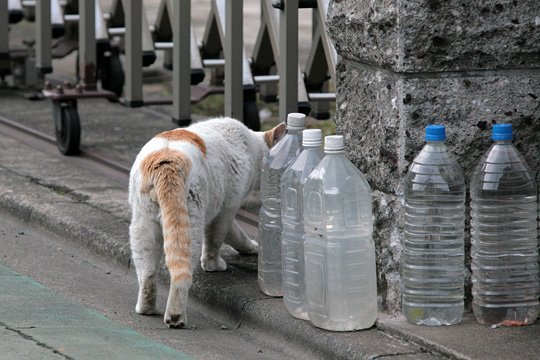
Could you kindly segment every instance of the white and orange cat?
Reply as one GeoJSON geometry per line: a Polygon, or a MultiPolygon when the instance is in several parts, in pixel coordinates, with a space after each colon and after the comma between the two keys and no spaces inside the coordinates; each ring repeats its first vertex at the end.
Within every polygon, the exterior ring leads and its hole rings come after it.
{"type": "Polygon", "coordinates": [[[163,252],[170,277],[170,289],[164,319],[169,327],[182,327],[187,323],[186,308],[188,292],[192,282],[192,251],[201,253],[200,262],[205,271],[226,271],[226,264],[220,255],[220,247],[224,241],[241,253],[252,254],[257,253],[257,245],[235,221],[235,215],[250,191],[259,188],[260,172],[262,157],[285,132],[285,125],[281,124],[267,132],[253,132],[238,121],[230,118],[219,118],[198,123],[184,129],[176,129],[158,134],[142,148],[131,169],[129,191],[129,200],[132,210],[132,219],[130,227],[130,243],[139,284],[139,290],[136,312],[140,314],[154,314],[156,310],[156,279],[163,252]]]}

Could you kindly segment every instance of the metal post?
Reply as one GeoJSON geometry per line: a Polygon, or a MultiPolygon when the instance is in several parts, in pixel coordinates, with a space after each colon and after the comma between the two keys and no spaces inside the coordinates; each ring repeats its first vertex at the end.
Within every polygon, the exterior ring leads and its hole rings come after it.
{"type": "Polygon", "coordinates": [[[51,0],[41,0],[36,2],[35,13],[36,44],[35,48],[36,52],[36,68],[41,75],[52,72],[52,65],[51,61],[52,57],[51,52],[52,43],[51,26],[51,0]]]}
{"type": "Polygon", "coordinates": [[[244,94],[243,93],[243,0],[227,0],[225,6],[226,6],[225,13],[225,39],[224,43],[225,61],[225,100],[225,115],[235,118],[242,121],[244,116],[243,111],[244,94]]]}
{"type": "Polygon", "coordinates": [[[126,32],[125,39],[125,51],[126,55],[125,70],[126,77],[125,94],[123,101],[124,104],[131,107],[143,106],[142,77],[142,0],[132,0],[124,1],[122,3],[124,8],[126,32]]]}
{"type": "Polygon", "coordinates": [[[294,112],[298,112],[298,82],[299,78],[298,73],[298,6],[299,0],[289,0],[284,3],[284,9],[280,12],[279,29],[279,46],[280,48],[278,61],[279,85],[279,116],[280,120],[285,121],[288,113],[294,112]]]}
{"type": "Polygon", "coordinates": [[[10,70],[10,65],[8,28],[9,19],[8,10],[8,5],[7,0],[0,0],[0,77],[9,74],[10,70]]]}
{"type": "Polygon", "coordinates": [[[323,46],[326,58],[328,62],[328,66],[331,77],[335,84],[336,79],[335,76],[335,71],[337,60],[337,53],[331,41],[328,37],[325,27],[326,18],[330,0],[318,0],[318,6],[316,12],[319,18],[317,21],[320,27],[320,31],[321,39],[323,46]]]}
{"type": "Polygon", "coordinates": [[[172,4],[172,18],[171,24],[173,36],[173,116],[173,122],[181,126],[186,126],[190,124],[191,120],[191,57],[189,49],[191,48],[191,5],[190,0],[184,0],[170,1],[172,4]]]}
{"type": "MultiPolygon", "coordinates": [[[[311,93],[314,92],[320,93],[328,91],[328,62],[326,58],[322,42],[321,31],[324,31],[324,25],[320,23],[319,7],[312,10],[312,43],[310,52],[305,67],[305,82],[307,90],[311,93]]],[[[324,101],[312,101],[311,104],[312,109],[311,116],[317,119],[326,119],[330,117],[329,103],[324,101]]]]}
{"type": "Polygon", "coordinates": [[[79,69],[81,76],[81,84],[84,86],[85,90],[96,90],[96,52],[95,29],[95,0],[81,0],[79,3],[79,13],[80,17],[79,28],[79,69]]]}

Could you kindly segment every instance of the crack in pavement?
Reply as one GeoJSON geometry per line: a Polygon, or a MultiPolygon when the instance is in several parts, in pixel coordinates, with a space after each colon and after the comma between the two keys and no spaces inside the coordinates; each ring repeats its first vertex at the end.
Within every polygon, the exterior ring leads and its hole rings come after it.
{"type": "MultiPolygon", "coordinates": [[[[75,360],[75,359],[69,356],[62,353],[56,349],[38,340],[27,334],[26,334],[19,329],[17,329],[13,328],[2,322],[0,322],[0,326],[9,331],[15,333],[24,339],[30,341],[34,343],[38,346],[45,349],[52,351],[54,353],[59,355],[68,360],[75,360]]],[[[23,329],[27,329],[36,328],[34,327],[29,327],[25,328],[20,328],[23,329]]]]}

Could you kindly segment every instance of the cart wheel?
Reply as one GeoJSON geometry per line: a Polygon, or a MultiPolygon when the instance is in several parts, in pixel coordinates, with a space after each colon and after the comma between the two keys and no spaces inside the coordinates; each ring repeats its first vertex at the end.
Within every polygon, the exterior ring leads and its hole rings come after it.
{"type": "Polygon", "coordinates": [[[251,129],[255,131],[260,131],[260,123],[259,112],[257,106],[256,101],[244,101],[243,108],[244,113],[243,114],[244,120],[244,124],[251,129]]]}
{"type": "Polygon", "coordinates": [[[103,66],[101,70],[101,84],[103,89],[108,90],[114,93],[119,97],[120,97],[122,93],[125,80],[125,77],[121,61],[118,55],[109,53],[104,56],[103,66]]]}
{"type": "Polygon", "coordinates": [[[65,155],[76,155],[79,153],[80,139],[81,134],[80,121],[77,110],[76,103],[71,102],[67,103],[59,103],[53,102],[54,109],[55,131],[57,145],[61,153],[65,155]]]}

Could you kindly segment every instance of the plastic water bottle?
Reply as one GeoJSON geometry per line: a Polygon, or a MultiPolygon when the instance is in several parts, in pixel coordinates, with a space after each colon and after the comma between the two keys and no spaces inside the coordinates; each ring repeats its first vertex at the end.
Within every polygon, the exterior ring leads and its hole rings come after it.
{"type": "Polygon", "coordinates": [[[374,324],[377,316],[377,295],[374,240],[372,238],[372,208],[371,189],[365,177],[345,156],[343,136],[327,136],[325,140],[325,157],[309,176],[304,188],[304,218],[306,235],[305,242],[306,295],[309,320],[316,326],[324,329],[336,331],[348,331],[369,328],[374,324]]]}
{"type": "Polygon", "coordinates": [[[283,226],[282,239],[282,277],[284,302],[288,311],[296,318],[308,320],[305,301],[305,288],[304,241],[303,200],[303,187],[312,170],[317,166],[324,156],[322,148],[322,134],[320,129],[309,129],[303,131],[303,140],[302,145],[304,149],[284,172],[281,181],[282,211],[282,222],[283,226]]]}
{"type": "Polygon", "coordinates": [[[411,164],[404,181],[405,232],[401,265],[403,284],[402,299],[403,313],[410,323],[422,325],[451,325],[461,322],[464,309],[464,250],[465,198],[466,190],[462,171],[453,156],[449,153],[445,144],[446,137],[444,125],[428,125],[425,134],[426,144],[411,164]]]}
{"type": "Polygon", "coordinates": [[[261,195],[262,205],[260,210],[258,234],[259,243],[258,256],[258,281],[260,289],[266,294],[272,296],[282,296],[282,258],[281,235],[282,231],[280,181],[282,174],[301,150],[302,136],[302,131],[305,127],[305,115],[300,113],[290,113],[287,118],[287,134],[263,157],[261,175],[261,195]]]}
{"type": "Polygon", "coordinates": [[[494,142],[482,159],[473,174],[470,187],[471,197],[471,206],[473,309],[477,319],[481,324],[515,326],[532,324],[539,314],[538,245],[536,225],[537,201],[536,184],[532,173],[521,155],[512,143],[513,133],[511,124],[495,124],[492,129],[492,138],[494,142]]]}

